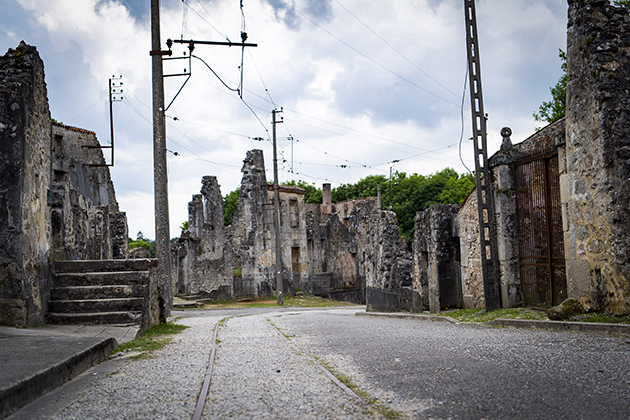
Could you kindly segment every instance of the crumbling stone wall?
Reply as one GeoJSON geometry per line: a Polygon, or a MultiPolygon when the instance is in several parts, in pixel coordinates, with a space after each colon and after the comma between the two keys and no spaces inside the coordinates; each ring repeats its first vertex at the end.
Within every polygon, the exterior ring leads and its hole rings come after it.
{"type": "Polygon", "coordinates": [[[561,180],[563,199],[567,204],[568,225],[565,234],[565,246],[569,297],[577,298],[587,309],[595,309],[618,315],[630,313],[630,247],[628,243],[630,199],[630,189],[627,184],[630,177],[630,21],[627,9],[612,6],[606,0],[569,0],[569,12],[567,54],[567,106],[566,121],[567,129],[566,146],[567,172],[561,180]]]}
{"type": "Polygon", "coordinates": [[[413,298],[412,308],[416,311],[423,310],[427,308],[432,312],[438,312],[443,309],[462,307],[462,287],[460,277],[460,249],[455,220],[459,205],[445,205],[437,204],[422,212],[418,212],[415,218],[414,247],[414,261],[413,298]]]}
{"type": "Polygon", "coordinates": [[[223,215],[223,204],[220,187],[215,176],[203,176],[201,194],[193,196],[193,200],[189,204],[189,229],[172,247],[173,259],[172,269],[173,289],[178,293],[190,295],[205,295],[214,299],[229,299],[233,296],[232,267],[232,259],[231,248],[228,244],[223,215]]]}
{"type": "MultiPolygon", "coordinates": [[[[282,249],[282,261],[283,293],[288,294],[293,294],[295,289],[310,290],[310,284],[308,276],[308,258],[304,196],[306,191],[298,187],[279,185],[280,215],[280,230],[282,249]]],[[[267,222],[273,220],[273,204],[274,188],[272,184],[268,184],[267,189],[268,204],[265,209],[265,246],[271,248],[275,267],[275,227],[272,222],[267,222]]]]}
{"type": "Polygon", "coordinates": [[[459,208],[456,221],[458,234],[460,243],[460,261],[463,302],[464,308],[485,308],[485,301],[480,249],[479,228],[477,201],[477,196],[475,190],[473,190],[459,208]]]}
{"type": "Polygon", "coordinates": [[[48,190],[50,183],[50,147],[51,125],[48,106],[43,63],[36,49],[21,42],[16,50],[10,50],[0,58],[0,304],[0,323],[19,326],[33,326],[44,322],[50,290],[50,275],[48,260],[51,246],[50,211],[48,204],[48,190]]]}
{"type": "Polygon", "coordinates": [[[252,150],[248,152],[242,168],[243,174],[240,193],[235,214],[232,223],[228,228],[228,236],[230,245],[233,252],[233,268],[240,272],[241,277],[235,279],[235,294],[256,297],[272,296],[272,291],[275,287],[274,278],[275,259],[270,248],[266,246],[270,239],[269,235],[265,236],[265,223],[273,223],[273,219],[265,218],[265,207],[268,203],[268,196],[264,162],[262,150],[252,150]]]}
{"type": "Polygon", "coordinates": [[[309,274],[312,280],[314,293],[328,295],[331,290],[369,288],[374,310],[383,310],[384,301],[393,302],[394,308],[390,304],[386,310],[411,309],[412,283],[411,279],[412,263],[411,255],[406,249],[406,242],[399,237],[397,221],[394,213],[390,211],[381,212],[377,197],[332,204],[325,198],[322,205],[310,204],[306,206],[306,222],[309,274]]]}
{"type": "Polygon", "coordinates": [[[52,212],[52,223],[54,258],[58,260],[71,260],[128,258],[128,232],[125,212],[119,212],[112,180],[98,140],[94,132],[53,122],[52,127],[52,179],[51,190],[53,195],[52,212]]]}
{"type": "Polygon", "coordinates": [[[368,228],[372,233],[366,240],[367,247],[366,258],[366,287],[371,290],[367,295],[367,301],[368,309],[381,310],[394,310],[390,303],[395,303],[396,299],[391,299],[393,295],[397,296],[399,309],[406,310],[411,310],[413,301],[412,284],[413,256],[407,251],[405,239],[400,237],[395,213],[391,211],[374,211],[369,219],[368,228]],[[379,300],[378,304],[369,300],[379,300]]]}
{"type": "Polygon", "coordinates": [[[356,247],[348,230],[335,213],[325,214],[321,219],[317,219],[311,207],[309,223],[307,230],[307,238],[309,245],[311,270],[315,277],[328,283],[324,289],[335,289],[347,287],[354,287],[354,280],[356,280],[356,270],[350,270],[352,255],[356,255],[356,247]],[[346,275],[344,279],[344,270],[346,275]]]}

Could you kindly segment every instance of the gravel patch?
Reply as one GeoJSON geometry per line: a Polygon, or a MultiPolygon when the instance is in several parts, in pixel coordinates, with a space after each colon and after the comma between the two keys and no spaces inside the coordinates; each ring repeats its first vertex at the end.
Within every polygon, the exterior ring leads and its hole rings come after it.
{"type": "Polygon", "coordinates": [[[72,419],[186,419],[192,417],[205,373],[208,367],[209,355],[211,350],[214,327],[219,317],[178,319],[177,323],[191,327],[179,334],[172,336],[173,341],[163,349],[151,353],[150,358],[131,361],[115,373],[104,378],[85,391],[79,399],[52,418],[61,420],[72,419]]]}
{"type": "Polygon", "coordinates": [[[204,419],[361,419],[375,416],[364,404],[350,396],[334,384],[321,370],[313,359],[303,354],[283,337],[265,320],[271,315],[256,315],[229,319],[219,331],[219,342],[211,385],[204,412],[204,419]]]}

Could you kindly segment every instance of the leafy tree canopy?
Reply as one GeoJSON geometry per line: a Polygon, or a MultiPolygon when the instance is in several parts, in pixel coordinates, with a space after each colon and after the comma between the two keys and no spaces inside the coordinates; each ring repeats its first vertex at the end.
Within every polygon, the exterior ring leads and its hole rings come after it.
{"type": "Polygon", "coordinates": [[[291,180],[282,184],[289,186],[296,186],[305,190],[306,192],[304,199],[306,204],[322,204],[322,190],[316,187],[312,184],[308,184],[307,182],[300,180],[296,182],[295,180],[291,180]]]}
{"type": "MultiPolygon", "coordinates": [[[[459,176],[456,171],[449,167],[432,175],[426,176],[416,174],[408,175],[403,172],[397,172],[392,176],[391,187],[391,207],[396,214],[401,236],[405,236],[409,244],[411,244],[414,230],[414,221],[416,212],[425,210],[433,204],[460,204],[470,192],[475,184],[473,175],[468,174],[459,176]]],[[[377,183],[381,182],[381,200],[384,207],[388,207],[390,202],[390,184],[388,179],[381,175],[371,175],[353,184],[344,184],[337,188],[333,189],[331,193],[333,202],[337,202],[377,196],[377,183]]]]}
{"type": "Polygon", "coordinates": [[[240,188],[238,188],[226,195],[223,199],[224,221],[224,225],[227,226],[231,225],[235,211],[236,211],[238,200],[240,193],[240,188]]]}
{"type": "Polygon", "coordinates": [[[155,256],[156,252],[155,241],[151,241],[150,239],[144,237],[143,233],[140,230],[137,235],[137,239],[135,241],[131,238],[128,239],[129,245],[129,250],[137,248],[142,248],[148,251],[150,256],[155,256]]]}

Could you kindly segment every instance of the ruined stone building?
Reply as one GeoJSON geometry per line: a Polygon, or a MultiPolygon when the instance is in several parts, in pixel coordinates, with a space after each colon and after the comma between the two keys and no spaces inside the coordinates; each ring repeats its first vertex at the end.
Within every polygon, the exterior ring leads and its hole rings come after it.
{"type": "MultiPolygon", "coordinates": [[[[606,0],[569,0],[567,59],[568,72],[566,117],[544,128],[519,144],[512,145],[509,128],[501,130],[504,140],[501,149],[490,159],[495,207],[495,221],[502,306],[533,305],[548,306],[558,304],[568,297],[578,299],[587,310],[598,310],[617,315],[630,314],[630,189],[627,184],[630,177],[630,19],[627,9],[610,5],[606,0]]],[[[459,209],[433,207],[417,217],[414,253],[414,291],[422,295],[423,307],[435,311],[449,307],[484,307],[476,196],[472,194],[459,209]]]]}
{"type": "MultiPolygon", "coordinates": [[[[379,201],[375,198],[333,204],[330,200],[330,184],[324,184],[324,204],[304,204],[305,191],[297,187],[280,186],[280,231],[282,247],[282,273],[284,293],[292,294],[299,290],[323,296],[365,304],[366,288],[380,294],[387,293],[397,296],[403,290],[411,303],[411,254],[405,250],[405,241],[400,240],[394,212],[381,212],[379,201]]],[[[200,294],[215,298],[272,296],[275,289],[275,236],[273,196],[273,185],[267,183],[262,150],[253,150],[248,152],[242,168],[243,175],[238,205],[231,225],[224,229],[221,195],[215,177],[203,177],[201,195],[195,195],[189,205],[189,229],[173,247],[173,288],[183,294],[200,294]]]]}
{"type": "Polygon", "coordinates": [[[44,65],[35,48],[22,42],[16,50],[10,49],[0,60],[0,324],[32,326],[44,323],[110,323],[133,322],[143,323],[143,329],[157,321],[157,292],[148,273],[154,263],[147,260],[126,264],[128,253],[126,213],[119,211],[110,174],[94,132],[57,123],[51,120],[44,77],[44,65]]]}

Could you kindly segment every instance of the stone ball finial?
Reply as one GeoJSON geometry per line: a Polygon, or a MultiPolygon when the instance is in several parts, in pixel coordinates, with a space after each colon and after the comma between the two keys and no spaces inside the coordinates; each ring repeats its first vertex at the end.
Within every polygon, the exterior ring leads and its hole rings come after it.
{"type": "Polygon", "coordinates": [[[510,137],[512,135],[512,131],[511,128],[507,127],[503,127],[501,130],[501,135],[503,138],[501,149],[507,148],[511,148],[512,147],[512,143],[510,137]]]}

